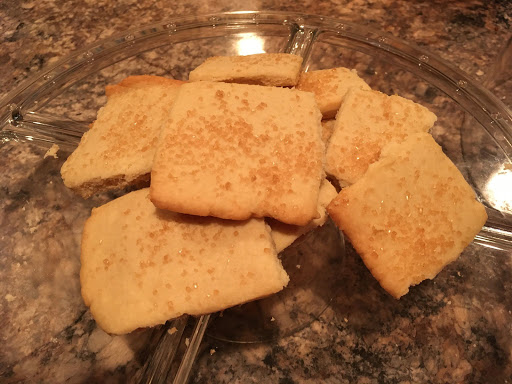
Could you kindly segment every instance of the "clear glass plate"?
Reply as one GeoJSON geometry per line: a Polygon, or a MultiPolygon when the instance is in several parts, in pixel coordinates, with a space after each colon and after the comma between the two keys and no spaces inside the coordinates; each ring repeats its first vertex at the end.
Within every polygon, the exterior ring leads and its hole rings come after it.
{"type": "MultiPolygon", "coordinates": [[[[47,363],[47,372],[57,372],[65,356],[76,365],[72,375],[87,371],[91,366],[110,372],[113,357],[100,348],[93,362],[84,363],[84,357],[66,350],[66,342],[91,344],[91,350],[113,341],[96,329],[81,300],[78,277],[81,228],[92,207],[99,205],[117,195],[110,193],[85,201],[66,190],[60,181],[59,168],[105,100],[104,87],[131,75],[150,74],[186,80],[189,72],[208,57],[218,55],[239,55],[264,52],[292,52],[304,56],[304,71],[342,66],[353,68],[375,89],[390,94],[395,93],[420,103],[435,112],[439,119],[432,131],[433,136],[464,175],[488,210],[489,220],[474,242],[458,261],[465,264],[464,254],[470,254],[466,263],[485,263],[484,256],[498,258],[512,250],[512,114],[498,99],[467,76],[424,50],[383,33],[346,22],[318,16],[269,12],[238,12],[180,18],[130,31],[89,46],[67,57],[33,77],[11,92],[0,103],[0,148],[10,165],[1,183],[17,198],[2,202],[3,217],[0,222],[2,254],[1,296],[10,295],[9,307],[0,307],[0,315],[9,317],[12,328],[0,331],[10,350],[2,359],[14,377],[19,373],[14,368],[21,360],[34,379],[44,374],[29,368],[31,359],[27,351],[53,351],[50,346],[63,352],[47,363]],[[43,159],[42,155],[53,142],[60,146],[59,159],[43,159]],[[34,322],[43,322],[47,325],[44,332],[34,327],[34,322]],[[61,119],[60,129],[53,128],[52,124],[61,119]],[[14,178],[18,163],[23,171],[14,178]],[[22,232],[19,223],[28,223],[22,232]]],[[[137,370],[144,358],[143,347],[150,338],[149,331],[140,331],[118,338],[134,352],[121,362],[125,366],[124,375],[137,370]]],[[[498,269],[487,266],[484,270],[488,281],[503,285],[498,269]]],[[[412,299],[427,288],[415,287],[407,297],[412,299]]],[[[451,289],[464,293],[463,287],[457,287],[457,281],[447,281],[451,289]]],[[[324,293],[310,300],[330,302],[324,293]]],[[[490,292],[488,297],[478,297],[482,301],[497,300],[490,292]]]]}

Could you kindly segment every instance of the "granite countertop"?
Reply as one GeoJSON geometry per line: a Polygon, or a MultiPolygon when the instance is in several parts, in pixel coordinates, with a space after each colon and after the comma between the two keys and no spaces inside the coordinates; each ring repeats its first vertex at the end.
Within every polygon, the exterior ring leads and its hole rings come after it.
{"type": "MultiPolygon", "coordinates": [[[[219,341],[210,337],[204,339],[190,381],[196,383],[314,383],[318,382],[341,383],[512,383],[512,251],[490,248],[474,243],[467,248],[459,260],[449,265],[434,280],[423,282],[398,302],[381,289],[349,244],[337,283],[338,290],[330,305],[319,318],[300,331],[267,343],[237,344],[219,341]]],[[[79,280],[79,247],[82,228],[91,208],[117,196],[111,193],[82,201],[63,186],[59,172],[66,155],[59,152],[59,158],[45,157],[46,148],[24,143],[0,143],[0,363],[0,383],[37,382],[127,382],[134,378],[147,357],[153,330],[140,330],[124,336],[111,336],[99,329],[81,298],[79,280]]],[[[409,1],[403,0],[303,1],[299,8],[294,1],[181,1],[171,3],[145,0],[120,2],[43,0],[0,3],[0,82],[0,98],[28,77],[76,49],[131,27],[161,21],[178,15],[199,14],[235,10],[280,10],[326,15],[374,27],[415,43],[440,56],[487,86],[507,104],[511,104],[512,90],[511,78],[495,77],[505,67],[496,60],[512,35],[512,3],[508,1],[409,1]]],[[[86,120],[93,118],[69,102],[56,105],[55,110],[65,107],[76,117],[86,120]]],[[[164,67],[154,66],[155,74],[164,67]]],[[[195,51],[186,51],[194,59],[195,51]]]]}

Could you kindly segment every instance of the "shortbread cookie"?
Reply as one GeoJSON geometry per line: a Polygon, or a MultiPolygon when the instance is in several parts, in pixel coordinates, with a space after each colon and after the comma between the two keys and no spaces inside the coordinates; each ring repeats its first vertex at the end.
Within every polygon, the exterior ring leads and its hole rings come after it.
{"type": "Polygon", "coordinates": [[[271,228],[271,234],[275,244],[277,252],[279,253],[290,245],[297,239],[303,235],[316,228],[321,226],[326,222],[327,218],[326,208],[333,199],[337,196],[337,192],[333,185],[328,180],[324,180],[321,185],[319,194],[318,205],[318,213],[320,217],[313,220],[305,226],[297,226],[286,224],[274,220],[268,221],[271,228]]]}
{"type": "Polygon", "coordinates": [[[317,216],[317,206],[320,183],[323,179],[324,145],[321,139],[321,115],[312,94],[293,89],[211,82],[196,82],[183,85],[163,130],[158,146],[151,175],[151,199],[157,207],[177,212],[203,216],[213,216],[226,219],[243,220],[253,217],[271,217],[288,224],[305,225],[317,216]]]}
{"type": "Polygon", "coordinates": [[[116,189],[143,182],[148,183],[157,141],[162,123],[166,118],[180,87],[183,82],[155,76],[134,76],[124,80],[117,85],[106,87],[108,99],[106,105],[99,110],[97,119],[92,125],[89,131],[84,134],[78,147],[68,158],[61,169],[64,184],[85,198],[101,191],[116,189]]]}
{"type": "Polygon", "coordinates": [[[346,96],[337,115],[334,130],[327,147],[326,158],[326,172],[337,179],[341,185],[350,185],[359,179],[366,171],[369,165],[378,159],[383,146],[392,141],[403,142],[411,133],[427,132],[433,125],[436,120],[436,116],[426,108],[414,102],[396,95],[388,96],[380,92],[352,89],[346,96]]]}
{"type": "Polygon", "coordinates": [[[300,75],[302,61],[302,57],[296,55],[281,53],[266,53],[243,56],[211,57],[198,67],[189,73],[189,81],[216,81],[275,86],[292,86],[296,85],[300,75]]]}
{"type": "Polygon", "coordinates": [[[348,91],[352,88],[356,88],[364,90],[371,90],[370,86],[362,79],[358,76],[356,70],[351,70],[347,68],[340,67],[329,69],[306,72],[302,73],[297,84],[297,89],[314,93],[320,110],[325,118],[333,118],[339,109],[342,101],[348,91]]]}
{"type": "Polygon", "coordinates": [[[243,222],[227,221],[211,218],[201,218],[157,210],[149,199],[149,189],[143,189],[126,195],[94,210],[87,221],[83,232],[80,276],[83,299],[99,326],[108,333],[123,334],[141,327],[153,326],[184,314],[198,315],[214,312],[278,292],[288,283],[288,277],[277,256],[268,228],[262,219],[253,219],[243,222]]]}
{"type": "Polygon", "coordinates": [[[407,293],[410,286],[418,284],[425,279],[432,279],[449,263],[455,260],[483,226],[487,218],[484,206],[475,199],[475,194],[456,167],[443,153],[441,148],[428,133],[410,135],[402,144],[392,143],[384,148],[380,159],[369,167],[367,173],[353,185],[342,190],[328,207],[328,213],[348,237],[368,268],[384,289],[397,299],[407,293]]]}

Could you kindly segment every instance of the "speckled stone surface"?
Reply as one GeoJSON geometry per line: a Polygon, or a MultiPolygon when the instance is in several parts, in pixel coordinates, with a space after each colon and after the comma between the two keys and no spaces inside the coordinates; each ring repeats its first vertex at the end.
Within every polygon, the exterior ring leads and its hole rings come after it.
{"type": "MultiPolygon", "coordinates": [[[[190,381],[195,383],[512,383],[512,250],[488,248],[475,243],[432,281],[423,282],[398,302],[383,291],[349,245],[331,306],[316,320],[300,331],[267,343],[233,344],[205,337],[190,381]]],[[[84,202],[63,186],[58,172],[67,154],[60,150],[58,158],[44,157],[47,148],[9,141],[0,145],[0,383],[36,382],[47,383],[133,382],[151,350],[152,330],[140,330],[124,336],[109,336],[98,328],[81,299],[78,275],[82,226],[91,209],[117,196],[102,194],[84,202]]],[[[444,58],[493,90],[506,103],[512,103],[512,80],[503,70],[511,66],[510,55],[498,60],[512,34],[512,3],[508,1],[407,1],[403,0],[303,1],[300,7],[293,1],[222,1],[215,2],[116,1],[42,1],[0,2],[0,98],[30,76],[69,53],[88,44],[135,26],[163,21],[174,16],[236,10],[282,10],[325,15],[371,26],[412,42],[444,58]]],[[[464,163],[460,129],[465,117],[446,96],[421,82],[387,70],[356,57],[341,57],[328,49],[312,52],[313,61],[325,67],[340,64],[354,66],[371,85],[386,92],[396,91],[426,104],[441,116],[433,135],[468,178],[478,181],[472,166],[464,163]]],[[[198,49],[193,43],[180,45],[166,57],[157,49],[84,81],[71,98],[59,98],[48,107],[50,112],[90,122],[102,101],[104,85],[130,74],[145,73],[186,77],[186,70],[220,49],[215,43],[198,49]]]]}

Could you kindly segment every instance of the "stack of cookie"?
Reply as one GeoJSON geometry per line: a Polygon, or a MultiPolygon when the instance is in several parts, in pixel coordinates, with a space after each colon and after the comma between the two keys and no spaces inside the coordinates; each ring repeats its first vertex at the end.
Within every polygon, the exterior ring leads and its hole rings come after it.
{"type": "Polygon", "coordinates": [[[484,223],[487,215],[462,176],[427,132],[437,119],[428,109],[398,96],[388,96],[372,90],[355,72],[342,68],[300,73],[302,58],[286,54],[267,54],[251,56],[212,58],[190,73],[188,83],[148,76],[131,77],[107,89],[108,101],[74,153],[69,157],[62,169],[63,183],[85,197],[110,189],[119,189],[131,184],[151,186],[128,194],[94,210],[85,227],[82,242],[81,293],[99,325],[109,333],[126,333],[137,328],[156,325],[183,314],[205,314],[272,294],[286,287],[289,279],[277,255],[301,235],[326,222],[326,210],[350,240],[376,278],[389,293],[398,298],[408,291],[408,287],[433,276],[463,251],[484,223]],[[339,194],[326,177],[343,188],[339,194]]]}

